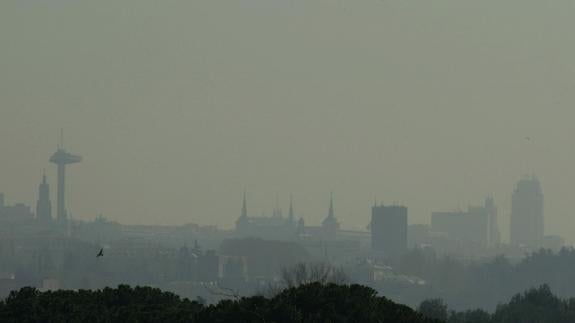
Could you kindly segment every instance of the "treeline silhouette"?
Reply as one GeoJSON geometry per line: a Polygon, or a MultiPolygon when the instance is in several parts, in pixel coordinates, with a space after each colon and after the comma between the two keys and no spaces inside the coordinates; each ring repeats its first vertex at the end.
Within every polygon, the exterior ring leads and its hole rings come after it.
{"type": "Polygon", "coordinates": [[[520,261],[513,261],[503,256],[498,256],[486,261],[465,262],[449,257],[437,257],[434,253],[423,250],[414,250],[405,255],[397,266],[398,271],[404,274],[420,277],[426,281],[425,286],[401,286],[397,288],[384,284],[374,287],[383,294],[401,303],[415,305],[425,299],[432,298],[441,298],[453,309],[462,310],[480,308],[493,312],[498,304],[507,301],[516,294],[524,291],[534,286],[547,285],[561,298],[575,297],[575,248],[564,248],[557,252],[543,249],[528,255],[520,261]]]}
{"type": "Polygon", "coordinates": [[[398,304],[378,295],[374,289],[360,285],[339,285],[331,283],[324,284],[316,282],[286,289],[272,297],[255,296],[224,300],[212,305],[207,305],[201,300],[191,301],[156,288],[121,285],[116,288],[106,288],[99,290],[90,290],[42,292],[29,287],[14,291],[0,303],[0,322],[200,322],[272,322],[281,323],[326,322],[429,323],[505,323],[509,322],[536,323],[560,323],[575,322],[575,298],[563,300],[553,294],[548,286],[544,285],[513,296],[509,302],[498,305],[493,314],[483,310],[451,311],[441,299],[432,299],[422,302],[416,311],[404,305],[398,304]]]}
{"type": "Polygon", "coordinates": [[[422,302],[418,308],[418,311],[427,317],[432,318],[449,323],[508,323],[512,322],[531,323],[566,323],[575,322],[575,298],[563,300],[553,294],[547,284],[540,287],[531,289],[523,293],[513,296],[510,302],[498,305],[494,313],[490,314],[483,310],[469,310],[461,312],[449,311],[447,306],[441,299],[433,299],[422,302]]]}
{"type": "Polygon", "coordinates": [[[431,318],[428,318],[404,305],[397,304],[383,297],[376,296],[376,290],[360,285],[348,285],[322,284],[317,282],[286,289],[271,298],[260,296],[224,300],[214,305],[206,305],[199,301],[191,301],[180,298],[174,294],[149,287],[130,287],[122,284],[117,288],[106,288],[94,291],[88,290],[43,292],[27,287],[11,293],[8,298],[0,303],[0,322],[186,322],[275,322],[279,323],[316,322],[333,322],[424,323],[441,322],[431,318]]]}

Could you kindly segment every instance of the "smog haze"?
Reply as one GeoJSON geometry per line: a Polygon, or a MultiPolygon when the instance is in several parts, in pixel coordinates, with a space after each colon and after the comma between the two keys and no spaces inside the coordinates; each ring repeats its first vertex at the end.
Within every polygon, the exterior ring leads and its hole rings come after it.
{"type": "Polygon", "coordinates": [[[335,212],[343,227],[366,228],[373,201],[409,205],[409,223],[428,223],[431,211],[463,209],[491,195],[499,206],[503,237],[507,241],[511,196],[516,183],[525,175],[537,174],[545,196],[545,231],[574,242],[575,223],[572,213],[575,153],[572,143],[575,97],[575,35],[574,3],[570,1],[452,1],[326,0],[150,1],[4,0],[0,2],[0,147],[1,153],[0,185],[8,200],[35,204],[35,189],[45,168],[51,186],[56,185],[56,170],[48,160],[58,144],[60,128],[65,129],[64,147],[84,157],[81,164],[70,166],[68,181],[69,212],[75,217],[89,220],[101,213],[117,222],[139,224],[181,224],[190,222],[232,228],[240,212],[243,191],[247,192],[249,212],[270,214],[278,198],[281,207],[287,210],[290,193],[294,199],[296,213],[314,225],[327,215],[330,192],[334,194],[335,212]]]}

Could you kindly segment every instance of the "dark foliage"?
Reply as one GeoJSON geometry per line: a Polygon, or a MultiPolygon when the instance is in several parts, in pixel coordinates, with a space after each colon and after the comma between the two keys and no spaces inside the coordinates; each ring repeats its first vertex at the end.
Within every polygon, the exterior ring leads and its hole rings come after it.
{"type": "Polygon", "coordinates": [[[429,299],[431,300],[426,300],[421,303],[418,308],[418,311],[427,317],[443,321],[446,321],[448,317],[448,306],[440,299],[429,299]]]}
{"type": "Polygon", "coordinates": [[[528,255],[518,263],[513,263],[502,255],[485,262],[465,262],[448,257],[439,257],[432,253],[421,250],[413,250],[405,255],[398,266],[398,272],[408,275],[420,277],[428,283],[424,286],[407,286],[391,291],[391,285],[375,286],[378,291],[396,301],[414,306],[427,298],[440,298],[453,309],[460,310],[479,308],[492,312],[496,310],[497,304],[509,301],[515,295],[535,286],[548,285],[558,297],[563,298],[575,297],[575,248],[564,248],[556,252],[543,249],[528,255]]]}
{"type": "Polygon", "coordinates": [[[16,292],[12,292],[8,298],[0,303],[0,322],[194,322],[334,322],[375,322],[382,323],[391,322],[398,323],[439,322],[425,317],[406,306],[396,304],[383,297],[378,297],[373,289],[358,285],[342,285],[313,283],[287,289],[270,299],[260,296],[249,297],[236,300],[225,300],[215,305],[205,306],[198,302],[181,299],[176,295],[148,287],[131,287],[123,285],[113,289],[46,292],[42,293],[32,288],[24,288],[16,292]]]}
{"type": "Polygon", "coordinates": [[[494,313],[490,314],[482,310],[470,310],[462,312],[452,312],[448,314],[445,304],[441,301],[436,299],[423,302],[420,306],[422,313],[429,317],[438,317],[438,313],[445,316],[448,323],[507,323],[511,322],[532,323],[570,323],[575,322],[575,299],[562,300],[553,294],[547,285],[543,285],[535,289],[531,289],[524,293],[515,295],[509,303],[499,305],[494,313]]]}
{"type": "Polygon", "coordinates": [[[199,303],[181,299],[174,294],[147,287],[132,287],[122,285],[115,289],[109,288],[94,291],[88,290],[46,292],[42,293],[32,288],[23,288],[19,291],[13,292],[0,305],[0,322],[123,322],[148,322],[189,321],[193,322],[193,317],[203,308],[199,303]]]}

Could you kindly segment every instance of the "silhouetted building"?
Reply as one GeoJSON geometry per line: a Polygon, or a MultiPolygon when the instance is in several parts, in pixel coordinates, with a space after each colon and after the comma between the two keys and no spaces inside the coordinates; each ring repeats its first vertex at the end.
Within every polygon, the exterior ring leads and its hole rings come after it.
{"type": "Polygon", "coordinates": [[[397,257],[404,253],[407,249],[407,208],[404,206],[388,206],[378,205],[372,207],[371,228],[371,235],[372,249],[376,252],[380,252],[386,257],[397,257]]]}
{"type": "Polygon", "coordinates": [[[81,162],[82,158],[79,156],[73,155],[64,150],[63,147],[60,146],[56,152],[51,156],[50,161],[51,162],[57,165],[58,178],[57,189],[57,220],[61,222],[66,222],[67,218],[66,208],[65,203],[65,170],[67,165],[81,162]]]}
{"type": "Polygon", "coordinates": [[[26,220],[33,219],[33,214],[30,207],[21,203],[17,203],[10,206],[5,204],[4,195],[0,193],[0,217],[5,219],[26,220]]]}
{"type": "Polygon", "coordinates": [[[247,234],[250,230],[250,219],[248,218],[247,211],[247,202],[246,193],[244,192],[243,198],[243,202],[240,216],[236,222],[236,232],[240,233],[241,234],[247,234]]]}
{"type": "Polygon", "coordinates": [[[295,217],[293,207],[293,202],[290,201],[290,205],[289,214],[287,218],[283,216],[282,211],[277,205],[274,209],[272,215],[268,217],[264,216],[258,217],[248,216],[246,196],[244,192],[241,214],[236,223],[236,227],[235,231],[237,236],[242,237],[255,237],[268,239],[291,240],[296,238],[297,234],[297,226],[295,222],[295,217]]]}
{"type": "Polygon", "coordinates": [[[46,180],[46,176],[44,174],[42,182],[39,186],[38,193],[38,198],[36,208],[36,216],[39,221],[43,223],[47,223],[51,222],[52,218],[52,208],[50,199],[49,194],[49,186],[46,180]]]}
{"type": "Polygon", "coordinates": [[[485,201],[484,207],[485,207],[487,213],[489,224],[488,237],[488,241],[490,246],[495,246],[501,243],[500,233],[498,223],[498,213],[497,208],[492,197],[488,197],[485,201]]]}
{"type": "Polygon", "coordinates": [[[467,242],[471,242],[483,246],[487,246],[488,238],[488,230],[489,226],[488,213],[486,207],[469,207],[467,212],[460,211],[442,212],[432,212],[431,225],[432,231],[446,234],[448,239],[467,242]]]}
{"type": "Polygon", "coordinates": [[[335,238],[340,227],[337,219],[335,216],[333,202],[333,196],[331,196],[330,201],[328,213],[327,217],[323,220],[322,225],[322,235],[324,239],[330,240],[335,238]]]}
{"type": "Polygon", "coordinates": [[[290,201],[288,217],[288,222],[291,226],[295,226],[296,224],[294,212],[293,203],[293,199],[290,195],[290,201]]]}
{"type": "Polygon", "coordinates": [[[512,206],[510,228],[510,240],[512,244],[519,245],[524,245],[531,248],[540,248],[543,242],[544,232],[543,203],[543,195],[539,180],[535,177],[524,178],[519,181],[512,197],[512,206]]]}

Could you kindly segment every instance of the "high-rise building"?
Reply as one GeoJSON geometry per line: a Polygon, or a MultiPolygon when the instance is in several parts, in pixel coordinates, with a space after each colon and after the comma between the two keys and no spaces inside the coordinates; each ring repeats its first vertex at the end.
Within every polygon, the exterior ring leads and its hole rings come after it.
{"type": "Polygon", "coordinates": [[[52,208],[49,193],[49,186],[46,180],[46,176],[44,174],[42,182],[39,186],[38,193],[39,191],[36,209],[36,216],[38,221],[45,223],[51,222],[52,218],[52,208]]]}
{"type": "Polygon", "coordinates": [[[386,257],[397,257],[404,253],[407,249],[407,207],[403,206],[378,206],[376,205],[372,207],[371,230],[372,249],[376,252],[381,253],[386,257]]]}
{"type": "Polygon", "coordinates": [[[519,245],[524,245],[531,248],[537,248],[541,247],[543,241],[544,233],[543,200],[543,194],[539,180],[535,177],[522,178],[518,183],[512,197],[512,205],[510,229],[510,240],[512,244],[519,245]]]}

